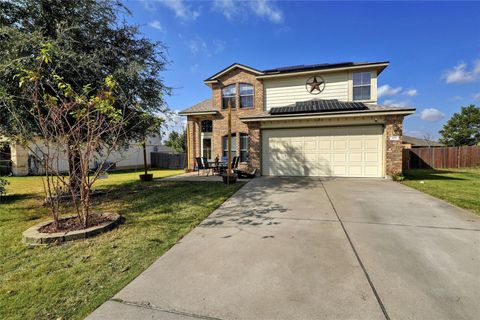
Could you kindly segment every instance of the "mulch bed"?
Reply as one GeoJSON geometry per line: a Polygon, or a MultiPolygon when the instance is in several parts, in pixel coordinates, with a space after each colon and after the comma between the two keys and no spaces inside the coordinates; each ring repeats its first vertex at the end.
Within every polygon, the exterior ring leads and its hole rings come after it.
{"type": "MultiPolygon", "coordinates": [[[[40,228],[38,231],[42,233],[48,233],[67,232],[80,230],[84,229],[78,218],[79,217],[71,217],[65,218],[60,220],[58,229],[55,229],[53,222],[40,228]]],[[[112,217],[107,215],[91,214],[89,218],[89,223],[88,227],[96,226],[106,222],[112,221],[112,217]]]]}

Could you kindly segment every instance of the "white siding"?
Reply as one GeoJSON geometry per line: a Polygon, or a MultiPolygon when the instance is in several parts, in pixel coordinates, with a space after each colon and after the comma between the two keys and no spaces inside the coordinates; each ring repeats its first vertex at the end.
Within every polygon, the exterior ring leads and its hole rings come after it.
{"type": "MultiPolygon", "coordinates": [[[[286,77],[271,79],[264,79],[265,101],[265,107],[267,111],[273,107],[281,107],[293,104],[300,101],[305,101],[313,99],[336,99],[342,101],[352,101],[352,73],[347,71],[342,72],[330,73],[318,73],[314,75],[319,75],[324,79],[325,83],[324,91],[319,94],[315,95],[310,94],[306,89],[306,82],[314,74],[307,74],[298,76],[286,77]]],[[[371,84],[371,100],[364,102],[376,103],[377,97],[377,75],[375,70],[370,70],[372,75],[371,84]]]]}

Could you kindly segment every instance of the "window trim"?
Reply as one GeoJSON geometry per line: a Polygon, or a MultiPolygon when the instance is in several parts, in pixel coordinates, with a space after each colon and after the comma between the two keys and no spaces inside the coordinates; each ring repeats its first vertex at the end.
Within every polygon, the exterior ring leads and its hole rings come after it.
{"type": "Polygon", "coordinates": [[[241,160],[241,157],[242,151],[245,151],[247,155],[246,159],[243,161],[239,160],[243,163],[247,163],[249,160],[249,151],[250,147],[249,134],[247,133],[240,133],[239,148],[239,155],[241,160]],[[246,137],[246,149],[242,149],[242,138],[245,139],[246,137]]]}
{"type": "MultiPolygon", "coordinates": [[[[221,141],[222,159],[224,156],[224,152],[227,152],[228,154],[228,134],[221,136],[221,141]],[[227,139],[226,144],[226,148],[224,148],[223,141],[225,138],[227,139]]],[[[231,134],[232,140],[232,157],[233,157],[237,155],[237,143],[236,136],[237,136],[236,132],[232,132],[231,134]],[[234,140],[235,137],[235,142],[234,140]]]]}
{"type": "Polygon", "coordinates": [[[200,122],[200,129],[201,133],[212,133],[213,131],[213,121],[209,119],[205,119],[201,121],[200,122]],[[205,122],[206,121],[210,121],[210,131],[203,131],[203,122],[205,122]]]}
{"type": "Polygon", "coordinates": [[[358,72],[353,72],[351,73],[352,85],[351,93],[352,95],[352,101],[372,101],[372,79],[373,79],[372,75],[372,71],[356,71],[358,72]],[[354,94],[354,88],[361,88],[364,87],[369,87],[370,89],[370,95],[368,99],[355,99],[354,94]],[[357,74],[361,74],[364,73],[369,73],[370,75],[370,82],[368,85],[366,84],[355,85],[354,82],[354,75],[357,74]]]}
{"type": "Polygon", "coordinates": [[[235,94],[232,96],[227,97],[230,98],[234,97],[234,106],[230,109],[235,110],[236,110],[237,99],[238,95],[238,84],[236,83],[232,83],[234,84],[229,84],[222,87],[221,90],[221,106],[222,110],[228,110],[228,105],[226,106],[224,106],[224,89],[225,89],[232,86],[235,87],[235,94]]]}
{"type": "MultiPolygon", "coordinates": [[[[238,82],[238,99],[239,109],[246,110],[255,108],[255,87],[253,84],[244,82],[240,82],[239,84],[238,82]],[[252,99],[252,106],[248,107],[241,107],[241,100],[240,100],[242,96],[240,90],[240,86],[242,85],[248,85],[252,87],[252,95],[251,93],[252,99]]],[[[249,95],[244,95],[247,96],[251,96],[249,95]]]]}

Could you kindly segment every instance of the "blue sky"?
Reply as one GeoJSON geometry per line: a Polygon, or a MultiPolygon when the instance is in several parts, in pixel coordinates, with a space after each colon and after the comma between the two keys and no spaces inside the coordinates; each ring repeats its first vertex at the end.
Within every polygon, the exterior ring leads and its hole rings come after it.
{"type": "MultiPolygon", "coordinates": [[[[417,108],[416,114],[405,119],[405,134],[419,136],[430,135],[438,139],[438,131],[453,113],[458,111],[462,105],[480,104],[480,2],[393,2],[253,1],[174,1],[143,0],[139,1],[124,1],[133,14],[128,21],[140,25],[142,34],[149,38],[162,41],[168,48],[170,64],[164,75],[165,84],[173,88],[173,95],[166,99],[172,110],[181,110],[211,96],[211,91],[202,81],[235,61],[260,69],[302,64],[328,63],[350,61],[391,61],[390,66],[379,76],[380,103],[413,106],[417,108]]],[[[181,121],[177,121],[176,129],[181,126],[181,121]]]]}

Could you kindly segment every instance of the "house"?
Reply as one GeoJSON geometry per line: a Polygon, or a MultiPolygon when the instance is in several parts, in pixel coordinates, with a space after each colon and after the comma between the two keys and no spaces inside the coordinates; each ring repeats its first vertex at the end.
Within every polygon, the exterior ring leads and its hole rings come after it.
{"type": "MultiPolygon", "coordinates": [[[[16,176],[44,174],[44,166],[41,161],[43,157],[45,146],[40,142],[30,143],[28,148],[10,143],[5,139],[0,138],[0,174],[11,173],[16,176]]],[[[140,142],[132,142],[127,148],[111,152],[107,162],[116,169],[134,169],[143,168],[144,163],[143,156],[143,148],[140,142]]],[[[153,152],[176,153],[175,150],[162,144],[160,135],[152,135],[147,138],[147,155],[153,152]]],[[[54,164],[59,172],[68,172],[68,164],[65,147],[60,147],[51,152],[56,160],[54,164]]],[[[98,164],[94,159],[89,167],[95,168],[98,164]]],[[[151,157],[147,156],[147,164],[151,166],[151,157]]]]}
{"type": "Polygon", "coordinates": [[[409,149],[413,148],[428,147],[444,147],[444,145],[443,144],[436,141],[434,141],[426,139],[422,139],[414,137],[404,135],[403,138],[403,142],[404,148],[409,149]]]}
{"type": "Polygon", "coordinates": [[[330,64],[303,65],[265,70],[261,70],[235,63],[208,78],[203,82],[212,89],[212,97],[179,113],[187,117],[188,131],[188,169],[192,170],[195,166],[195,157],[204,156],[211,160],[217,156],[221,158],[227,155],[227,112],[228,102],[232,107],[232,154],[240,156],[242,165],[257,169],[262,175],[285,176],[335,176],[358,177],[384,177],[402,171],[402,125],[404,117],[415,112],[414,108],[377,105],[377,78],[390,63],[386,62],[355,63],[351,62],[330,64]]]}

